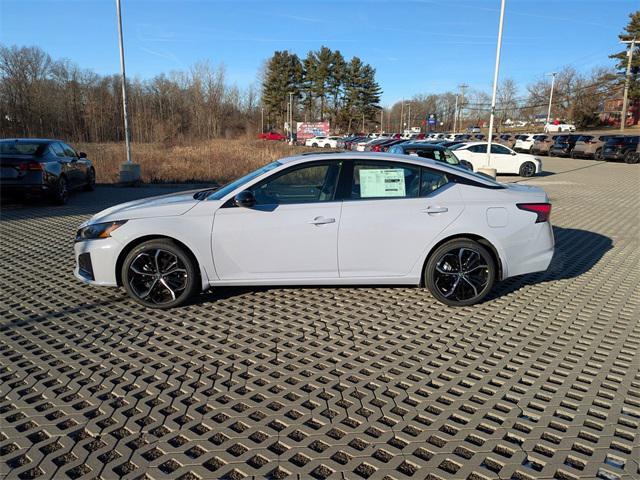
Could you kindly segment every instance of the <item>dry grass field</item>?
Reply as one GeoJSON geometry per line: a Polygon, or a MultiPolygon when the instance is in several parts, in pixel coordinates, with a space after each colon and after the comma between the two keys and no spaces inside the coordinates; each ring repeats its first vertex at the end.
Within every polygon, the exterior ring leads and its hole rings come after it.
{"type": "MultiPolygon", "coordinates": [[[[141,165],[142,180],[147,183],[167,183],[182,182],[223,184],[276,159],[310,150],[304,147],[293,147],[281,142],[240,139],[235,140],[218,139],[179,145],[167,146],[160,144],[132,144],[132,160],[141,165]]],[[[119,167],[126,158],[124,143],[88,143],[75,145],[77,150],[86,152],[89,159],[95,163],[98,183],[114,183],[118,181],[119,167]]]]}

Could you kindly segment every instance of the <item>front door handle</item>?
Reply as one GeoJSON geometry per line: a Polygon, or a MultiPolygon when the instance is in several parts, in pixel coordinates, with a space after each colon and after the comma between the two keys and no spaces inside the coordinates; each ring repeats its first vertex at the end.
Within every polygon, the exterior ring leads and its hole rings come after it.
{"type": "Polygon", "coordinates": [[[321,225],[326,224],[335,223],[335,218],[328,218],[320,216],[319,217],[315,217],[312,221],[309,222],[309,224],[317,225],[321,225]]]}
{"type": "Polygon", "coordinates": [[[421,211],[424,213],[432,214],[443,213],[448,212],[448,208],[439,206],[429,206],[425,209],[421,211]]]}

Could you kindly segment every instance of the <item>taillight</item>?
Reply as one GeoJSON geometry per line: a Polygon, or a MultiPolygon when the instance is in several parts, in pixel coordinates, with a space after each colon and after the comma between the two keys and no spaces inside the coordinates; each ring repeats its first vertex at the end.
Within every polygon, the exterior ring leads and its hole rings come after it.
{"type": "Polygon", "coordinates": [[[537,214],[537,218],[535,223],[540,223],[548,221],[550,217],[551,209],[551,203],[525,203],[523,204],[516,204],[517,208],[537,214]]]}
{"type": "Polygon", "coordinates": [[[43,171],[42,164],[41,164],[37,162],[30,162],[28,163],[21,163],[19,166],[19,170],[24,171],[43,171]]]}

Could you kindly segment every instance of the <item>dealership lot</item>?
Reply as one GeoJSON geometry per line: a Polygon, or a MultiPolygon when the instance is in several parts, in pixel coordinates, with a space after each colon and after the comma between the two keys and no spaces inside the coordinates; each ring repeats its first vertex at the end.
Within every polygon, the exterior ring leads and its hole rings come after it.
{"type": "Polygon", "coordinates": [[[64,208],[40,204],[4,205],[0,224],[2,269],[0,273],[0,475],[9,478],[281,478],[300,474],[301,478],[516,478],[638,478],[640,474],[640,219],[638,215],[640,176],[638,165],[543,157],[544,175],[532,178],[506,177],[500,179],[542,186],[552,198],[556,254],[548,272],[511,279],[500,285],[489,300],[475,307],[451,309],[436,302],[426,290],[411,288],[320,288],[218,289],[187,307],[164,312],[147,310],[127,299],[122,291],[85,286],[73,278],[73,239],[77,225],[94,213],[116,203],[173,190],[155,187],[128,189],[106,187],[73,196],[64,208]]]}

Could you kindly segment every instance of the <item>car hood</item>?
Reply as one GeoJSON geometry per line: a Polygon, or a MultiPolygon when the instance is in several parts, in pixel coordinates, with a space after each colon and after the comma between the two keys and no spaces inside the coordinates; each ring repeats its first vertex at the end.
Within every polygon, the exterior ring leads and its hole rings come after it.
{"type": "Polygon", "coordinates": [[[146,218],[176,216],[183,215],[200,202],[192,196],[203,189],[200,189],[141,199],[116,205],[100,212],[96,214],[83,225],[119,220],[127,220],[139,218],[146,218]]]}

